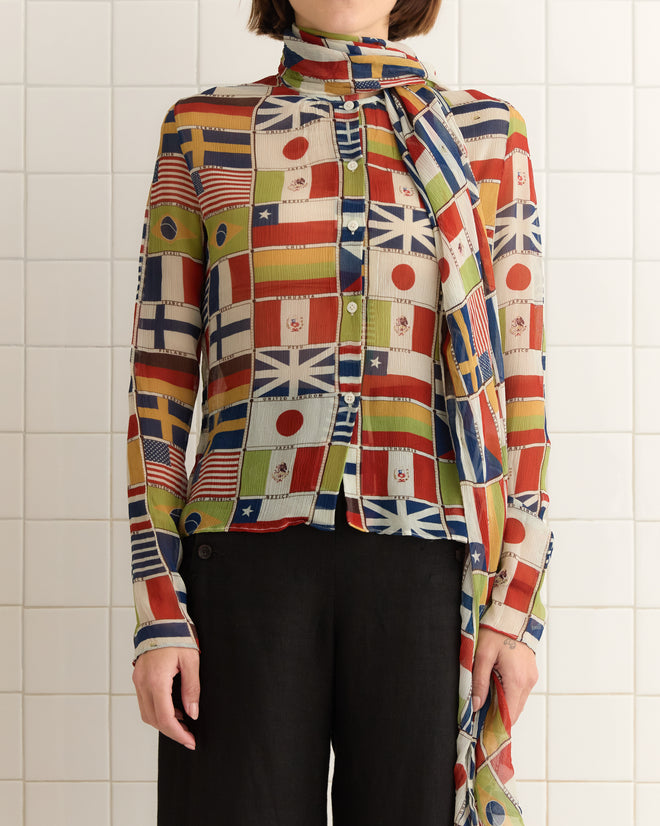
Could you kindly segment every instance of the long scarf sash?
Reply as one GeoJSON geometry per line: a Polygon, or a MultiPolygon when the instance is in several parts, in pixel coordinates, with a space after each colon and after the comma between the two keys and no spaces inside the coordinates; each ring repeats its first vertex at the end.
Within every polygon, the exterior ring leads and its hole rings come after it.
{"type": "Polygon", "coordinates": [[[519,826],[523,823],[513,789],[509,739],[510,725],[501,702],[501,685],[494,679],[488,700],[478,713],[472,712],[471,693],[472,667],[479,620],[489,597],[489,574],[497,570],[502,545],[507,501],[505,402],[502,345],[499,328],[492,259],[480,207],[479,192],[460,131],[430,67],[400,45],[379,38],[338,35],[292,26],[284,35],[284,49],[278,74],[281,83],[301,93],[350,96],[362,91],[382,91],[401,156],[424,201],[434,231],[441,284],[441,313],[447,321],[442,346],[444,368],[452,381],[445,383],[446,403],[460,481],[469,542],[470,564],[463,581],[458,753],[455,775],[457,790],[455,823],[461,826],[519,826]]]}

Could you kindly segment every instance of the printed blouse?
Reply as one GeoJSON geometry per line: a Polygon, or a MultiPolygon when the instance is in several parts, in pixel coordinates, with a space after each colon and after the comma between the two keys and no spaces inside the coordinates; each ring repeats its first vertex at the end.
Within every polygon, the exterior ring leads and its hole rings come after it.
{"type": "MultiPolygon", "coordinates": [[[[198,646],[195,628],[187,612],[185,585],[178,573],[184,536],[211,531],[275,531],[300,523],[333,530],[337,495],[343,480],[349,523],[360,531],[467,541],[467,528],[445,402],[447,326],[440,308],[441,282],[432,227],[421,197],[401,158],[382,98],[300,94],[269,77],[257,83],[211,89],[175,102],[165,116],[145,214],[131,349],[128,443],[128,490],[136,619],[135,654],[160,646],[198,646]],[[185,461],[193,410],[200,384],[202,417],[193,470],[188,478],[185,461]]],[[[547,503],[544,480],[549,444],[545,423],[544,388],[543,285],[538,213],[524,120],[511,104],[476,91],[443,91],[466,144],[477,184],[494,265],[506,375],[509,504],[542,521],[547,503]]],[[[538,592],[543,577],[545,549],[534,547],[534,530],[506,537],[508,554],[516,553],[515,576],[495,578],[492,603],[482,623],[533,646],[542,631],[543,611],[538,592]]]]}

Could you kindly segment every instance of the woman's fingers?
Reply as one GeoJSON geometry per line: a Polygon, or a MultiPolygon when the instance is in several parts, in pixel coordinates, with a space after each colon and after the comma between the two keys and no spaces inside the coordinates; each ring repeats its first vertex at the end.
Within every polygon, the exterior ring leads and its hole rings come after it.
{"type": "Polygon", "coordinates": [[[197,697],[199,693],[199,654],[195,649],[167,647],[144,653],[137,659],[133,674],[133,680],[136,690],[142,720],[156,728],[165,735],[191,749],[195,748],[195,738],[183,721],[183,712],[179,709],[175,709],[172,698],[173,677],[179,672],[186,671],[188,683],[194,686],[195,678],[197,683],[197,697]]]}
{"type": "Polygon", "coordinates": [[[199,711],[200,682],[199,679],[199,657],[197,652],[189,649],[186,655],[180,658],[181,682],[181,696],[183,705],[186,712],[192,719],[197,719],[199,711]]]}
{"type": "Polygon", "coordinates": [[[155,717],[156,721],[155,725],[157,729],[167,736],[190,749],[195,749],[195,738],[190,732],[176,717],[172,697],[172,679],[160,681],[153,687],[153,696],[155,717]]]}
{"type": "Polygon", "coordinates": [[[501,641],[498,634],[486,633],[487,629],[479,631],[478,642],[473,666],[472,685],[472,694],[473,710],[477,711],[484,703],[489,691],[491,674],[498,657],[501,641]]]}
{"type": "Polygon", "coordinates": [[[534,653],[528,646],[489,629],[480,629],[473,669],[473,710],[478,710],[483,704],[487,695],[492,671],[496,671],[501,679],[512,725],[517,721],[524,707],[531,690],[539,678],[534,653]]]}

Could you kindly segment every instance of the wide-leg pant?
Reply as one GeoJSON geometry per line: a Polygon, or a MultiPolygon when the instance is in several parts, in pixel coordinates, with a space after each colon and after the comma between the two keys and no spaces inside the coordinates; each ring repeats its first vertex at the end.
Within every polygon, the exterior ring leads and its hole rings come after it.
{"type": "MultiPolygon", "coordinates": [[[[188,589],[189,610],[199,632],[201,693],[198,720],[183,717],[197,740],[195,752],[159,733],[158,772],[158,826],[326,826],[330,744],[335,756],[331,793],[333,826],[449,826],[453,823],[460,623],[460,583],[466,545],[454,541],[368,534],[347,526],[342,494],[334,533],[299,525],[274,533],[204,533],[185,538],[181,572],[188,589]]],[[[173,690],[175,705],[182,709],[178,675],[173,690]]]]}

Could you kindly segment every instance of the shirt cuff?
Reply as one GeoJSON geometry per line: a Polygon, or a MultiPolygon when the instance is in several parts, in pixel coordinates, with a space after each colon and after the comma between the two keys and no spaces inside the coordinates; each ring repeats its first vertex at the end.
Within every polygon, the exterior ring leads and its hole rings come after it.
{"type": "Polygon", "coordinates": [[[490,601],[480,620],[480,625],[522,642],[535,651],[541,638],[545,625],[545,609],[540,596],[540,591],[552,551],[553,535],[548,523],[530,511],[515,505],[508,505],[503,547],[498,571],[493,575],[493,585],[490,601]]]}
{"type": "Polygon", "coordinates": [[[176,647],[192,648],[199,651],[199,645],[196,631],[193,625],[185,620],[164,620],[151,622],[138,626],[134,635],[135,655],[133,666],[141,654],[157,648],[176,647]]]}

